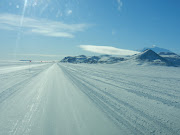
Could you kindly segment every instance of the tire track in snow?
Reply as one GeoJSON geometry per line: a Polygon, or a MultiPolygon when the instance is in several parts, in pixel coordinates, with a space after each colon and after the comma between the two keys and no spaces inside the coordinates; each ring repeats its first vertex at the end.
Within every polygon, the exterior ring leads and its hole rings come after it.
{"type": "MultiPolygon", "coordinates": [[[[155,118],[150,116],[146,114],[142,111],[136,108],[128,103],[121,100],[115,97],[111,94],[98,88],[89,82],[85,81],[85,79],[77,77],[77,75],[76,75],[71,72],[69,73],[64,67],[60,66],[66,74],[91,100],[104,112],[112,119],[114,119],[116,122],[117,123],[119,122],[126,126],[131,127],[131,129],[135,129],[131,132],[133,133],[142,134],[140,133],[145,134],[148,132],[151,134],[157,132],[161,133],[165,130],[166,132],[164,133],[173,134],[177,134],[177,131],[175,131],[171,128],[166,125],[167,124],[162,123],[155,118]],[[139,124],[135,122],[137,121],[132,121],[132,119],[129,119],[130,124],[129,122],[124,119],[125,116],[127,119],[127,115],[126,117],[121,110],[121,105],[122,105],[130,109],[136,114],[144,118],[150,122],[151,122],[151,126],[153,126],[155,130],[151,131],[148,131],[148,130],[149,127],[146,126],[145,128],[143,125],[137,125],[139,124]],[[135,124],[138,128],[140,130],[138,130],[134,127],[131,126],[135,124]],[[119,106],[118,108],[116,103],[112,101],[112,99],[116,101],[120,107],[119,106]],[[77,85],[80,85],[81,83],[81,88],[77,85]],[[143,131],[147,131],[146,132],[143,133],[143,131]],[[112,109],[112,110],[110,109],[111,107],[112,109]],[[113,113],[113,117],[112,115],[113,113]]],[[[107,81],[102,83],[106,83],[107,85],[107,81]]],[[[109,82],[108,85],[111,85],[109,82]]]]}
{"type": "MultiPolygon", "coordinates": [[[[114,85],[116,84],[108,83],[106,80],[106,82],[102,80],[93,78],[91,75],[87,75],[82,73],[82,71],[80,72],[76,71],[76,74],[82,74],[83,78],[85,76],[89,78],[90,79],[94,79],[92,80],[98,81],[104,83],[105,83],[114,87],[125,90],[128,92],[135,94],[138,96],[143,97],[145,97],[149,99],[157,101],[169,106],[173,106],[179,109],[180,109],[180,103],[179,105],[177,101],[174,101],[160,97],[147,93],[143,91],[141,91],[135,90],[138,88],[134,88],[138,86],[139,87],[142,89],[145,86],[141,86],[140,84],[140,86],[135,84],[133,85],[134,82],[130,83],[122,82],[116,80],[118,79],[114,80],[112,80],[119,83],[123,83],[127,85],[128,88],[127,88],[120,86],[114,85]]],[[[173,94],[173,98],[174,97],[177,99],[179,99],[179,96],[174,96],[173,94]]],[[[171,94],[168,94],[168,96],[172,97],[171,94]]],[[[109,78],[104,78],[107,79],[113,81],[109,78]]],[[[148,89],[150,88],[146,87],[144,88],[148,89]]],[[[160,92],[162,95],[162,93],[164,94],[166,93],[160,92]]],[[[151,88],[150,91],[152,90],[153,91],[151,88]]],[[[100,77],[99,75],[98,77],[100,77]]]]}
{"type": "MultiPolygon", "coordinates": [[[[43,90],[46,83],[46,79],[41,85],[38,85],[40,86],[35,89],[37,89],[37,93],[36,94],[31,100],[32,100],[32,104],[29,104],[27,107],[29,111],[26,112],[26,113],[22,119],[18,120],[16,124],[15,122],[15,124],[10,132],[10,133],[14,135],[20,132],[21,133],[23,133],[25,135],[29,135],[31,131],[31,126],[33,125],[32,120],[33,116],[38,110],[39,106],[41,103],[42,98],[41,91],[43,90]]],[[[34,77],[36,77],[35,75],[34,77]]]]}
{"type": "Polygon", "coordinates": [[[111,105],[107,105],[108,101],[107,103],[103,98],[101,94],[99,94],[91,89],[86,85],[79,81],[78,79],[74,78],[75,77],[71,75],[62,67],[60,67],[63,71],[76,86],[84,93],[97,105],[99,109],[105,113],[116,125],[120,127],[123,126],[129,130],[133,134],[140,134],[138,135],[144,134],[136,128],[130,123],[122,117],[123,116],[118,115],[118,113],[114,111],[111,105]]]}
{"type": "MultiPolygon", "coordinates": [[[[129,77],[132,77],[132,75],[128,75],[123,73],[119,74],[117,74],[105,71],[96,71],[92,69],[86,69],[88,68],[84,69],[82,67],[78,66],[78,71],[77,68],[77,67],[73,65],[72,67],[75,67],[77,69],[70,68],[69,69],[74,71],[76,72],[81,71],[81,74],[85,74],[84,75],[88,73],[92,73],[88,75],[100,77],[102,78],[102,77],[109,80],[113,80],[115,82],[123,83],[128,85],[131,86],[135,86],[141,88],[146,88],[144,89],[148,92],[152,92],[151,91],[161,94],[165,94],[164,95],[176,98],[180,98],[179,97],[178,95],[177,97],[175,93],[174,95],[169,93],[169,89],[166,88],[170,86],[168,84],[164,84],[162,88],[162,86],[160,87],[156,85],[151,85],[151,87],[147,86],[148,85],[143,85],[140,83],[132,81],[130,81],[126,79],[124,78],[129,77]],[[122,75],[126,76],[122,79],[118,77],[122,75]],[[155,90],[158,89],[163,89],[163,93],[162,91],[155,90]],[[86,70],[87,70],[89,71],[87,72],[86,70]]],[[[179,90],[175,90],[171,89],[171,93],[173,91],[178,94],[180,94],[180,91],[179,90]]],[[[156,77],[155,80],[160,79],[158,78],[163,79],[159,77],[159,78],[156,77]]],[[[169,80],[169,78],[165,78],[168,80],[169,80]]],[[[172,79],[174,79],[173,77],[172,79]]]]}
{"type": "Polygon", "coordinates": [[[49,67],[44,70],[43,70],[36,74],[32,77],[28,79],[27,78],[28,83],[24,83],[19,85],[24,85],[20,88],[18,89],[26,90],[30,87],[32,89],[30,94],[29,92],[28,100],[29,104],[28,103],[26,109],[25,114],[22,114],[20,118],[16,121],[14,123],[10,131],[8,132],[12,135],[20,134],[27,135],[31,133],[31,129],[33,124],[33,120],[32,122],[33,117],[36,113],[38,111],[39,107],[41,104],[42,99],[43,95],[42,93],[45,87],[45,85],[47,82],[47,78],[44,77],[47,76],[48,71],[51,67],[52,66],[47,66],[49,67]],[[23,89],[23,86],[29,87],[27,89],[23,89]],[[36,83],[37,82],[39,83],[36,83]]]}
{"type": "Polygon", "coordinates": [[[35,77],[37,76],[47,68],[47,66],[44,70],[40,71],[39,71],[36,73],[32,75],[26,79],[18,83],[17,83],[9,88],[8,88],[4,90],[0,93],[0,104],[7,99],[12,96],[17,92],[20,90],[24,90],[22,88],[27,84],[35,77]]]}

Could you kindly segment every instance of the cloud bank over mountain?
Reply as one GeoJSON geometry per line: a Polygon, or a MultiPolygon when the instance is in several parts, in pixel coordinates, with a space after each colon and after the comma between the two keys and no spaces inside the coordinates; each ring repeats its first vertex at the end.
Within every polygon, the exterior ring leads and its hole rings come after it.
{"type": "Polygon", "coordinates": [[[138,53],[140,52],[130,50],[122,49],[117,48],[109,46],[103,46],[89,45],[80,45],[79,47],[86,51],[97,53],[101,54],[116,55],[133,55],[138,53]]]}

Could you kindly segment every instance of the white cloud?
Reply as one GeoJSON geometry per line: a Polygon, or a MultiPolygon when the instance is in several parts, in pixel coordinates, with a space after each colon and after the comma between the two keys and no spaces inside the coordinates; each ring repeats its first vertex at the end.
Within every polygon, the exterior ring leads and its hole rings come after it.
{"type": "Polygon", "coordinates": [[[116,33],[116,31],[114,30],[112,30],[112,35],[115,35],[116,33]]]}
{"type": "Polygon", "coordinates": [[[63,15],[63,14],[59,9],[56,15],[56,18],[64,16],[63,15]]]}
{"type": "Polygon", "coordinates": [[[122,0],[117,0],[118,6],[118,10],[120,11],[123,5],[122,0]]]}
{"type": "Polygon", "coordinates": [[[138,53],[140,52],[130,50],[122,49],[117,48],[109,46],[102,46],[88,45],[80,45],[79,47],[83,49],[84,50],[91,52],[103,54],[116,55],[133,55],[138,53]]]}
{"type": "Polygon", "coordinates": [[[16,5],[16,8],[19,8],[19,5],[16,5]]]}
{"type": "MultiPolygon", "coordinates": [[[[68,24],[61,22],[48,20],[42,19],[36,19],[25,17],[23,19],[22,25],[23,29],[25,32],[39,34],[44,36],[61,37],[65,37],[70,38],[74,37],[74,33],[82,31],[83,31],[90,25],[84,24],[68,24]]],[[[0,14],[0,29],[13,30],[18,30],[20,26],[21,21],[21,17],[20,15],[6,14],[0,14]]]]}
{"type": "Polygon", "coordinates": [[[37,6],[37,2],[35,0],[32,4],[33,7],[37,6]]]}
{"type": "Polygon", "coordinates": [[[68,10],[67,12],[67,16],[68,15],[72,14],[72,10],[68,10]]]}
{"type": "Polygon", "coordinates": [[[8,54],[11,55],[24,56],[34,56],[47,57],[56,57],[67,56],[65,55],[59,55],[45,54],[8,54]]]}
{"type": "Polygon", "coordinates": [[[40,34],[46,36],[59,37],[64,37],[73,38],[74,36],[74,35],[67,32],[57,32],[50,30],[34,29],[31,31],[34,33],[40,34]]]}

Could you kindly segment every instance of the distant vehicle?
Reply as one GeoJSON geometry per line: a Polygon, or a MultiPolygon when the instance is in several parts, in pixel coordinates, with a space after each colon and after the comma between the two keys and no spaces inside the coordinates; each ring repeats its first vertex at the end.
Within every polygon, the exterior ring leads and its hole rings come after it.
{"type": "Polygon", "coordinates": [[[22,61],[27,61],[31,62],[33,60],[19,60],[22,61]]]}

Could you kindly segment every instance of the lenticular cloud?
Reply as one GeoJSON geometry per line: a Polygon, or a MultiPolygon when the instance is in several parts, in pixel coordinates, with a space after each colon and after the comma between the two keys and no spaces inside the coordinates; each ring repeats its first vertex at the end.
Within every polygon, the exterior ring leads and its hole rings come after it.
{"type": "Polygon", "coordinates": [[[122,49],[117,48],[109,46],[102,46],[88,45],[80,45],[79,47],[83,49],[84,50],[91,52],[99,53],[102,54],[117,55],[133,55],[138,53],[140,52],[130,50],[122,49]]]}

